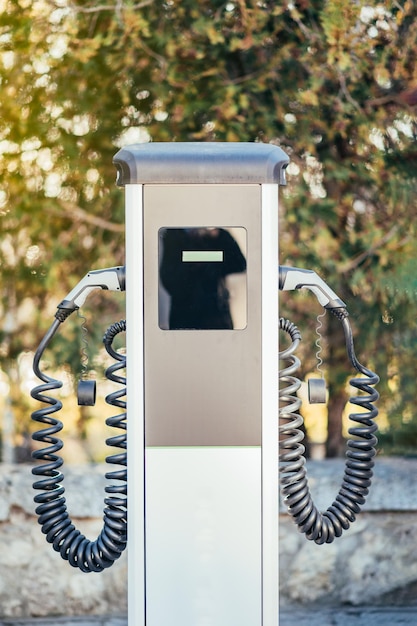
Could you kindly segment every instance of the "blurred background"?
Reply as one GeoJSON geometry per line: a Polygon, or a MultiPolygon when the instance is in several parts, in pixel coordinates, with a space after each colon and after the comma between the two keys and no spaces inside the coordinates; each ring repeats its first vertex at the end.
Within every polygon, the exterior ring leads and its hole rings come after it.
{"type": "MultiPolygon", "coordinates": [[[[29,391],[38,383],[32,372],[33,353],[51,322],[58,303],[89,270],[124,264],[124,191],[117,187],[112,157],[123,145],[153,141],[253,141],[277,144],[290,156],[286,187],[280,189],[280,263],[315,270],[349,306],[358,359],[380,375],[378,474],[367,509],[343,541],[318,549],[302,538],[285,515],[281,515],[281,596],[283,603],[363,603],[379,597],[396,604],[415,600],[417,557],[415,550],[417,428],[416,395],[417,355],[417,3],[411,0],[282,0],[164,0],[0,0],[0,461],[1,581],[0,614],[8,616],[125,612],[126,561],[99,578],[72,572],[46,544],[34,519],[30,468],[18,464],[31,462],[34,402],[29,391]]],[[[70,503],[77,518],[88,518],[93,535],[100,526],[101,464],[105,457],[106,417],[114,413],[102,399],[113,389],[103,373],[110,364],[101,340],[108,325],[124,317],[124,294],[94,292],[87,300],[82,316],[72,315],[45,355],[44,370],[62,381],[64,459],[70,466],[70,503]],[[84,376],[96,378],[98,402],[95,407],[77,406],[76,384],[84,376]],[[84,492],[76,487],[88,479],[84,492]]],[[[325,377],[328,391],[328,405],[308,405],[305,382],[302,405],[314,487],[322,497],[338,488],[347,436],[351,371],[346,357],[342,325],[332,316],[325,314],[310,291],[280,293],[280,314],[294,321],[302,331],[300,378],[325,377]]],[[[123,335],[117,339],[118,349],[123,350],[123,335]]]]}
{"type": "MultiPolygon", "coordinates": [[[[31,413],[35,405],[28,394],[35,383],[31,370],[33,352],[52,319],[57,304],[89,269],[124,264],[123,190],[116,187],[112,157],[122,145],[151,141],[259,141],[277,144],[290,155],[286,187],[281,190],[280,225],[280,263],[316,270],[349,306],[359,358],[380,375],[380,455],[414,455],[417,450],[416,378],[417,368],[417,172],[416,121],[417,99],[417,4],[409,1],[257,1],[169,0],[165,2],[116,0],[101,3],[69,0],[0,0],[0,402],[1,458],[5,461],[28,461],[30,453],[31,413]]],[[[73,315],[48,354],[48,367],[65,378],[63,392],[66,439],[64,454],[69,461],[97,462],[103,459],[102,433],[105,409],[100,401],[96,407],[77,407],[73,390],[82,372],[81,343],[83,321],[73,315]]],[[[303,407],[311,454],[319,458],[343,455],[349,388],[341,324],[327,315],[321,321],[323,370],[330,394],[327,407],[303,407]]],[[[87,300],[86,315],[88,368],[98,380],[100,398],[106,393],[101,338],[108,324],[125,316],[123,295],[97,293],[87,300]]],[[[294,320],[302,331],[302,377],[317,375],[316,317],[322,310],[310,293],[282,293],[280,314],[294,320]]]]}

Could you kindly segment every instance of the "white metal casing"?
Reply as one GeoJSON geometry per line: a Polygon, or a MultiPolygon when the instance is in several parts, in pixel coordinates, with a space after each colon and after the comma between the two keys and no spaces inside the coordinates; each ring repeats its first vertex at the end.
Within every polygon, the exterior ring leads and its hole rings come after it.
{"type": "MultiPolygon", "coordinates": [[[[145,393],[146,364],[144,343],[146,343],[144,263],[147,236],[144,236],[146,184],[126,184],[126,287],[127,319],[128,472],[129,574],[128,578],[129,624],[136,626],[218,626],[277,626],[278,620],[278,314],[277,268],[278,264],[278,184],[260,184],[260,231],[261,243],[259,275],[261,299],[256,305],[260,310],[260,394],[261,438],[258,445],[187,445],[183,446],[145,445],[146,400],[145,393]]],[[[196,223],[215,224],[206,218],[196,218],[196,223]]]]}

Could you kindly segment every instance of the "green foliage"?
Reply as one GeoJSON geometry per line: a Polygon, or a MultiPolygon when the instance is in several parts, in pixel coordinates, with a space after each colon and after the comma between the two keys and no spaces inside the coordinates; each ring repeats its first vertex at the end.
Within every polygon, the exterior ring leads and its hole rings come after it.
{"type": "MultiPolygon", "coordinates": [[[[127,0],[98,4],[89,0],[2,0],[0,16],[0,219],[1,318],[10,320],[0,331],[1,355],[12,359],[37,344],[55,305],[90,268],[123,263],[123,192],[116,188],[112,158],[119,145],[150,139],[156,141],[260,141],[277,143],[289,154],[288,185],[282,193],[280,248],[282,262],[316,269],[348,304],[357,323],[360,354],[370,365],[387,371],[387,399],[398,393],[390,386],[393,330],[415,326],[417,208],[416,204],[417,4],[410,2],[321,0],[289,2],[234,0],[230,2],[179,0],[161,2],[127,0]]],[[[310,304],[293,295],[283,300],[288,316],[292,311],[311,328],[310,304]]],[[[337,350],[328,364],[340,391],[341,369],[337,350]]],[[[410,368],[417,361],[416,342],[397,349],[410,351],[410,368]]]]}

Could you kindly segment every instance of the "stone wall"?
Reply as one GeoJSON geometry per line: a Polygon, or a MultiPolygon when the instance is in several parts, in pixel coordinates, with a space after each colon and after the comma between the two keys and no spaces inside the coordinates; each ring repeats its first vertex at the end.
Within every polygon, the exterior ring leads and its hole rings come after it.
{"type": "MultiPolygon", "coordinates": [[[[357,519],[345,533],[331,544],[318,545],[305,539],[288,516],[281,511],[280,520],[280,605],[299,604],[355,605],[378,604],[411,604],[417,602],[416,592],[417,586],[417,460],[410,459],[377,458],[373,481],[367,501],[357,519]]],[[[340,486],[344,467],[344,460],[327,460],[308,463],[309,482],[314,501],[322,511],[332,504],[340,486]]]]}
{"type": "MultiPolygon", "coordinates": [[[[127,561],[125,553],[111,568],[103,572],[86,574],[72,567],[60,557],[47,542],[34,514],[34,510],[32,482],[34,478],[28,465],[0,466],[0,617],[75,615],[125,613],[127,609],[127,561]]],[[[65,467],[65,485],[68,510],[76,526],[90,539],[96,539],[102,527],[102,516],[105,480],[103,479],[105,467],[65,467]]]]}
{"type": "MultiPolygon", "coordinates": [[[[379,458],[376,465],[374,483],[364,510],[349,530],[332,544],[320,546],[306,540],[283,511],[280,515],[280,600],[282,605],[317,604],[333,606],[343,603],[356,605],[387,602],[394,604],[414,601],[417,584],[417,460],[379,458]]],[[[127,560],[125,554],[108,570],[99,574],[85,574],[71,567],[47,544],[34,515],[32,476],[29,466],[0,466],[0,617],[121,614],[127,611],[127,560]]],[[[95,539],[101,529],[104,492],[104,467],[70,467],[65,470],[66,495],[69,512],[78,528],[91,539],[95,539]]],[[[326,508],[333,500],[338,490],[343,472],[343,461],[313,461],[308,464],[311,489],[315,500],[321,508],[326,508]]]]}

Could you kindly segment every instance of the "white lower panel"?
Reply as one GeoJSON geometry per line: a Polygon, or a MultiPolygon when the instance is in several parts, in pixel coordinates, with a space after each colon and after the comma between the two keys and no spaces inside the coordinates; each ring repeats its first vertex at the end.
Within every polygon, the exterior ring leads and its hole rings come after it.
{"type": "Polygon", "coordinates": [[[146,524],[146,626],[260,626],[262,622],[262,556],[261,473],[261,448],[198,447],[172,448],[147,448],[145,454],[146,524]]]}

